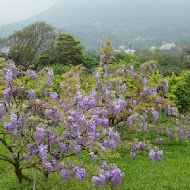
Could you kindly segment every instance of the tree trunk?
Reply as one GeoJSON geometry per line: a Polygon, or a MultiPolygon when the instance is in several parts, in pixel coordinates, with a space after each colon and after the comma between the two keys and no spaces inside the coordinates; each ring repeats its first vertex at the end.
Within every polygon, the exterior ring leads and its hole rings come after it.
{"type": "Polygon", "coordinates": [[[32,180],[27,176],[22,173],[22,169],[20,169],[20,166],[18,161],[16,159],[14,166],[15,169],[15,173],[19,181],[19,183],[21,183],[23,179],[30,181],[32,180]]]}

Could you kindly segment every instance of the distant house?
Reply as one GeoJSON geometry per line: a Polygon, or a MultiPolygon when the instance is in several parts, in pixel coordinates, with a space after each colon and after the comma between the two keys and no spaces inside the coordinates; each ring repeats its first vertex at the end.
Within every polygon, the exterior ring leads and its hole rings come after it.
{"type": "Polygon", "coordinates": [[[120,53],[122,51],[118,50],[114,50],[114,52],[120,53]]]}
{"type": "Polygon", "coordinates": [[[174,42],[170,43],[163,43],[163,45],[159,48],[162,50],[170,50],[171,48],[175,48],[176,46],[174,42]]]}
{"type": "Polygon", "coordinates": [[[126,49],[128,50],[124,50],[125,53],[130,55],[134,55],[136,51],[137,50],[130,49],[126,49]]]}

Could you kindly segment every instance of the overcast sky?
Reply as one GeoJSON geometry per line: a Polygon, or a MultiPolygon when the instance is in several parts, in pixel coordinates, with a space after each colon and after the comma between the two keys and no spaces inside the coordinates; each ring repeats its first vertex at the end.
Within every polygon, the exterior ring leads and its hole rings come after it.
{"type": "Polygon", "coordinates": [[[0,25],[8,24],[14,22],[26,19],[37,14],[46,9],[52,6],[57,0],[0,0],[0,25]]]}

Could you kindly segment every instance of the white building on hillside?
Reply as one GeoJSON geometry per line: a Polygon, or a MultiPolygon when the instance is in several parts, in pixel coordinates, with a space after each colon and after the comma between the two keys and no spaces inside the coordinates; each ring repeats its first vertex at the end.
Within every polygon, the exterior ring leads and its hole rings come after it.
{"type": "Polygon", "coordinates": [[[128,50],[124,50],[125,53],[130,55],[134,55],[136,51],[137,50],[130,49],[126,49],[128,50]]]}
{"type": "Polygon", "coordinates": [[[164,44],[160,47],[161,51],[162,49],[165,50],[170,50],[171,48],[175,48],[176,46],[174,42],[170,43],[162,43],[164,44]]]}

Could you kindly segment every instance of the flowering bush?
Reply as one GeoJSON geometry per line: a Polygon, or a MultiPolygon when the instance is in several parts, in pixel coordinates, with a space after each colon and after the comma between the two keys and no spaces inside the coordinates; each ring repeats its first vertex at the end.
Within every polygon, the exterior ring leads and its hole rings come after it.
{"type": "MultiPolygon", "coordinates": [[[[98,107],[96,97],[88,97],[82,94],[77,87],[75,96],[69,96],[70,91],[67,87],[67,92],[68,98],[64,99],[68,102],[66,102],[60,98],[56,92],[48,92],[52,89],[54,81],[54,74],[51,70],[42,72],[45,80],[42,80],[40,85],[48,87],[46,92],[44,88],[43,94],[38,95],[39,98],[36,98],[35,89],[30,89],[27,93],[24,85],[20,84],[18,88],[16,84],[17,78],[17,73],[13,73],[12,69],[6,69],[5,75],[7,86],[7,88],[4,93],[4,100],[1,101],[0,116],[0,121],[4,121],[1,125],[2,132],[0,140],[4,146],[8,149],[10,155],[6,155],[0,154],[0,159],[1,159],[10,163],[14,166],[16,174],[20,181],[23,179],[30,179],[22,173],[23,169],[34,167],[44,174],[43,175],[46,179],[51,172],[59,172],[62,176],[64,180],[68,180],[75,174],[76,179],[82,181],[86,179],[87,172],[85,165],[75,158],[84,151],[89,152],[89,158],[92,158],[96,163],[101,163],[100,153],[107,154],[109,149],[114,150],[121,140],[119,134],[111,128],[109,126],[109,121],[107,117],[107,111],[102,107],[98,107]]],[[[113,176],[108,178],[116,185],[121,183],[122,177],[118,178],[114,176],[113,169],[107,172],[107,175],[113,176]]],[[[34,87],[37,80],[36,72],[29,71],[24,74],[34,82],[34,87]]]]}
{"type": "MultiPolygon", "coordinates": [[[[141,72],[135,72],[131,65],[123,65],[119,69],[114,65],[105,65],[97,69],[96,73],[89,77],[89,83],[86,79],[84,67],[77,66],[63,76],[63,80],[55,87],[56,80],[52,70],[42,70],[38,75],[33,71],[22,72],[18,71],[14,65],[8,65],[3,70],[1,75],[6,84],[4,84],[7,88],[4,92],[4,97],[1,101],[0,108],[0,121],[1,133],[0,140],[4,146],[9,151],[9,155],[0,154],[0,159],[8,162],[14,166],[16,174],[19,180],[26,179],[30,180],[30,178],[22,173],[23,169],[35,168],[41,172],[46,179],[51,173],[58,172],[62,177],[63,181],[69,181],[74,175],[77,180],[84,181],[87,175],[91,175],[93,184],[98,187],[102,188],[107,182],[111,182],[115,186],[120,186],[124,175],[122,172],[115,164],[108,166],[105,160],[108,155],[113,153],[121,142],[121,138],[117,130],[118,128],[125,129],[126,125],[130,128],[134,128],[143,132],[148,132],[153,125],[149,125],[148,115],[152,115],[152,123],[159,121],[159,113],[164,111],[169,116],[177,116],[178,112],[165,97],[168,92],[168,83],[163,79],[157,85],[149,86],[149,78],[156,66],[154,62],[148,63],[141,65],[141,72]],[[88,170],[87,163],[82,162],[80,158],[86,152],[89,158],[100,167],[96,174],[92,173],[88,170]]],[[[152,150],[149,154],[151,161],[156,159],[160,162],[163,157],[163,152],[158,150],[152,150]]],[[[134,160],[137,150],[144,150],[144,146],[140,143],[132,149],[131,156],[134,160]]],[[[104,61],[103,55],[100,61],[104,61]]]]}

